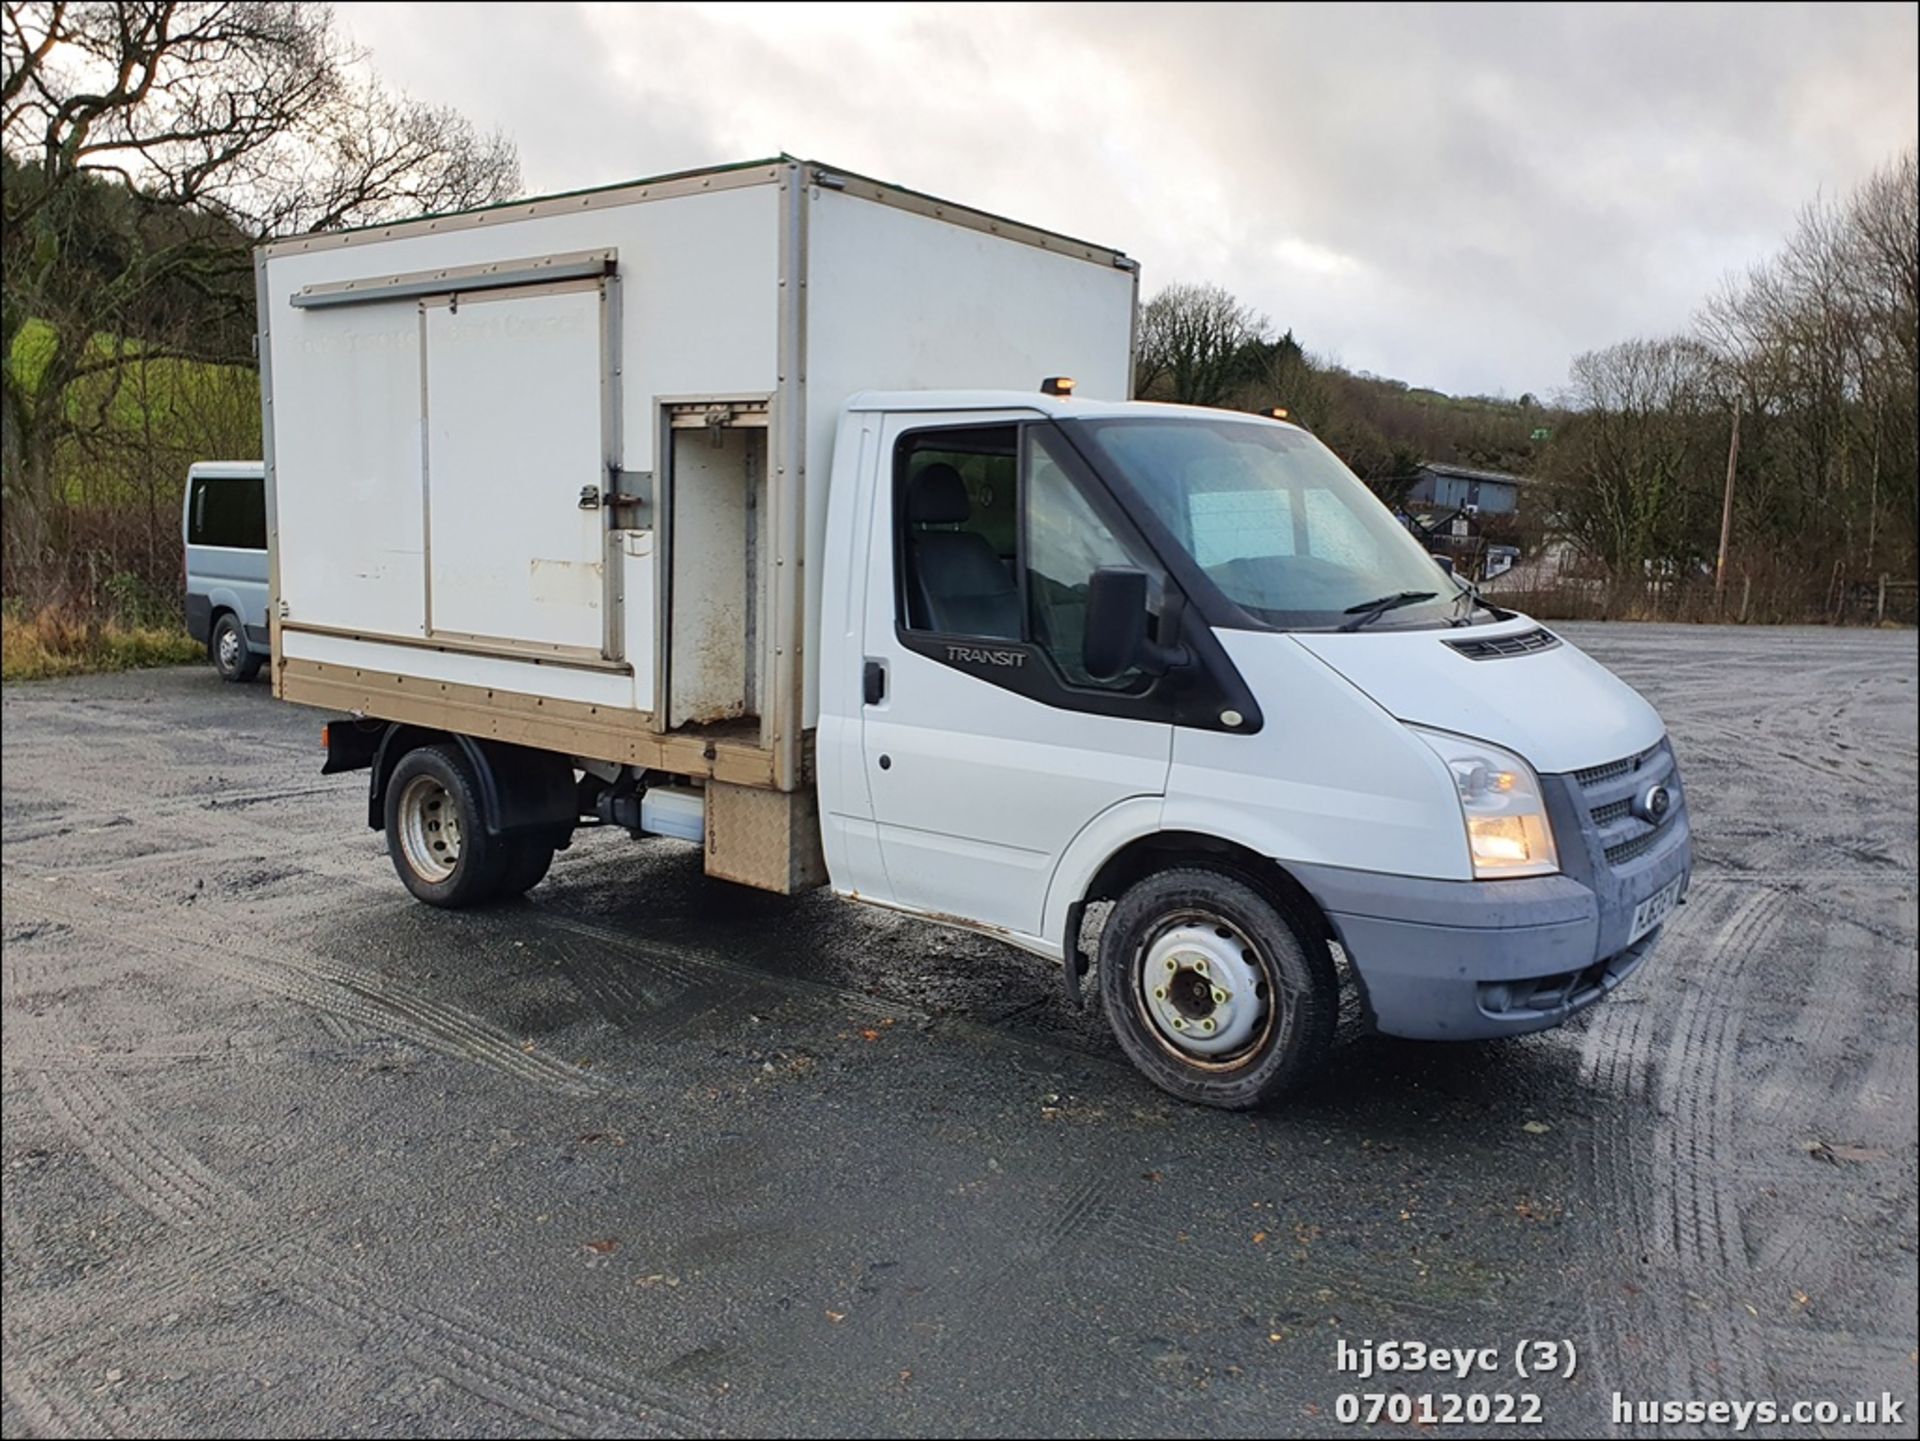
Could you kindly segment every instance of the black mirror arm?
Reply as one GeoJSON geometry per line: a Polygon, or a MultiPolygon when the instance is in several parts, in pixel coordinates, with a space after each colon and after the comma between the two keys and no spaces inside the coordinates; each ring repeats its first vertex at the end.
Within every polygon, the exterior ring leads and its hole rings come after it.
{"type": "Polygon", "coordinates": [[[1143,642],[1137,664],[1147,674],[1158,678],[1173,669],[1182,668],[1192,663],[1192,652],[1178,638],[1181,632],[1186,598],[1164,581],[1162,585],[1163,603],[1156,627],[1157,636],[1143,642]]]}
{"type": "Polygon", "coordinates": [[[1192,662],[1191,650],[1183,644],[1164,645],[1152,640],[1144,641],[1136,663],[1142,672],[1158,678],[1172,670],[1185,667],[1192,662]]]}

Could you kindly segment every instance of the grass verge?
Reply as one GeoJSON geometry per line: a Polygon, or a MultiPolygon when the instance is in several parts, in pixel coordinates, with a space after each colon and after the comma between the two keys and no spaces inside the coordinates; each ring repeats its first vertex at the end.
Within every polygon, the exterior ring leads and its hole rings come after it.
{"type": "Polygon", "coordinates": [[[0,614],[0,676],[6,683],[81,674],[190,663],[205,660],[205,649],[180,629],[147,626],[131,627],[109,621],[85,620],[49,607],[31,616],[0,614]]]}

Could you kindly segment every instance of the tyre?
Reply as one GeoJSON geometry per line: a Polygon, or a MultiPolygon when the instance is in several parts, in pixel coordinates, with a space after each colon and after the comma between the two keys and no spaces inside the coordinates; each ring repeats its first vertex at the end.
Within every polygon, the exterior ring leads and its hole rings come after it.
{"type": "Polygon", "coordinates": [[[413,750],[402,757],[387,780],[384,798],[385,829],[390,857],[402,881],[416,898],[442,908],[457,909],[479,904],[498,894],[510,853],[503,838],[487,833],[477,783],[463,754],[455,746],[437,745],[413,750]]]}
{"type": "Polygon", "coordinates": [[[238,618],[231,612],[222,612],[215,622],[208,645],[210,659],[221,678],[230,683],[250,683],[258,674],[263,658],[252,652],[238,618]]]}
{"type": "Polygon", "coordinates": [[[508,849],[498,893],[503,899],[520,896],[540,882],[549,871],[555,852],[552,842],[539,836],[508,837],[508,849]]]}
{"type": "Polygon", "coordinates": [[[1296,923],[1271,893],[1237,874],[1195,867],[1164,870],[1135,883],[1117,902],[1103,929],[1099,947],[1099,985],[1109,1024],[1130,1060],[1156,1085],[1182,1100],[1227,1109],[1250,1109],[1302,1083],[1318,1070],[1333,1037],[1340,990],[1329,948],[1310,926],[1296,923]]]}

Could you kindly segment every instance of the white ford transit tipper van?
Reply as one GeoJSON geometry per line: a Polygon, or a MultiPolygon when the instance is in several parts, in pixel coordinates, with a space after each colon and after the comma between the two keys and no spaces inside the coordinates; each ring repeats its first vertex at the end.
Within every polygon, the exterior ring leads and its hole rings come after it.
{"type": "Polygon", "coordinates": [[[1076,1002],[1090,969],[1120,1044],[1168,1092],[1213,1106],[1250,1106],[1310,1074],[1326,1051],[1343,982],[1389,1034],[1464,1041],[1551,1027],[1608,994],[1642,964],[1689,879],[1685,794],[1658,716],[1636,693],[1550,631],[1456,584],[1326,448],[1295,425],[1239,413],[1128,403],[1137,267],[1119,253],[786,156],[764,162],[262,249],[258,267],[268,440],[276,694],[350,715],[327,728],[328,770],[370,769],[369,816],[414,895],[450,907],[525,892],[585,824],[698,842],[709,874],[783,892],[826,882],[846,897],[981,931],[1058,962],[1076,1002]]]}

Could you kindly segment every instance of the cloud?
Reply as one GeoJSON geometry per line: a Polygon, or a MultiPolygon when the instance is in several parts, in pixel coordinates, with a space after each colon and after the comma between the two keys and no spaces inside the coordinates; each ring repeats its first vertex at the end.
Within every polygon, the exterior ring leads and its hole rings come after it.
{"type": "Polygon", "coordinates": [[[1051,6],[712,5],[575,6],[489,5],[456,24],[440,6],[358,5],[342,13],[387,80],[514,137],[530,187],[554,190],[789,150],[1122,248],[1141,259],[1148,290],[1173,279],[1218,280],[1318,351],[1360,367],[1458,391],[1552,391],[1580,350],[1680,327],[1720,280],[1769,252],[1815,193],[1840,194],[1915,136],[1917,16],[1912,5],[1723,7],[1051,6]]]}

